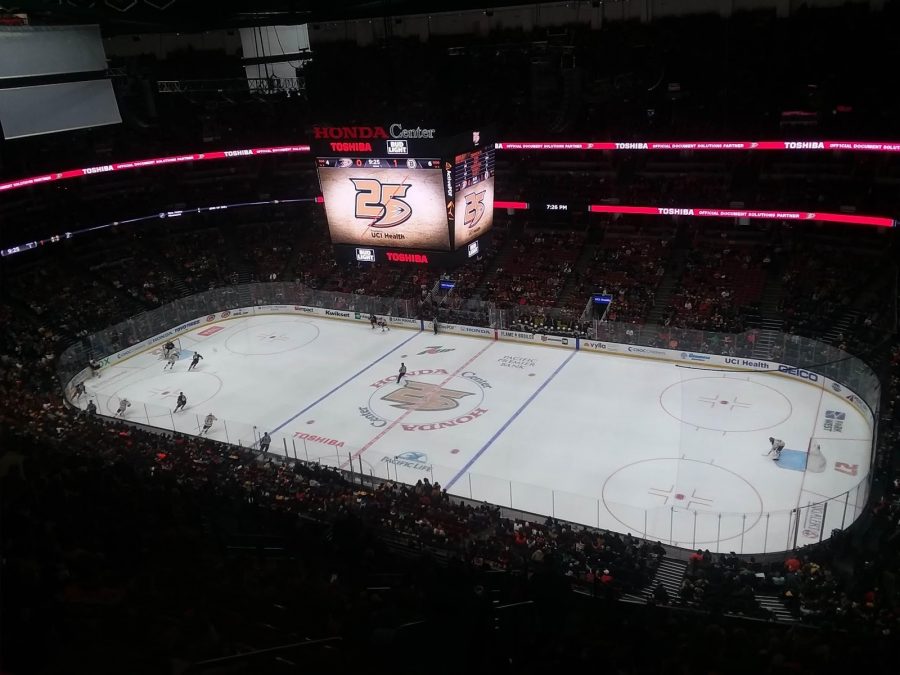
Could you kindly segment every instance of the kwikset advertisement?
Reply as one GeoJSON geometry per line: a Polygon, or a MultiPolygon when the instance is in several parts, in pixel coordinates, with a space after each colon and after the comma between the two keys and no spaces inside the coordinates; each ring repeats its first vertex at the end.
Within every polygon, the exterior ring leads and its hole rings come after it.
{"type": "Polygon", "coordinates": [[[380,160],[383,168],[372,167],[377,160],[368,159],[364,162],[341,159],[332,162],[326,159],[319,159],[319,177],[332,243],[450,251],[450,239],[440,163],[436,161],[405,159],[380,160]]]}

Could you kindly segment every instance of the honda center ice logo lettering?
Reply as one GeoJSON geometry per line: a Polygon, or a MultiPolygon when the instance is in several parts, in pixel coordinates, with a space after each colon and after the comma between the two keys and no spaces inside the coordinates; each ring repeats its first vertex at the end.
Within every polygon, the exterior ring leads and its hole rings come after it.
{"type": "Polygon", "coordinates": [[[398,385],[396,374],[386,376],[370,385],[372,391],[366,406],[359,407],[359,414],[373,427],[385,427],[390,424],[398,424],[403,431],[429,431],[448,428],[469,423],[489,412],[484,406],[486,391],[492,387],[489,382],[470,371],[455,375],[442,368],[410,370],[398,385]]]}
{"type": "Polygon", "coordinates": [[[394,184],[383,183],[377,179],[369,178],[350,178],[356,189],[355,216],[358,219],[372,220],[369,226],[379,228],[391,228],[406,222],[412,216],[412,207],[401,198],[406,197],[411,184],[406,183],[394,184]]]}

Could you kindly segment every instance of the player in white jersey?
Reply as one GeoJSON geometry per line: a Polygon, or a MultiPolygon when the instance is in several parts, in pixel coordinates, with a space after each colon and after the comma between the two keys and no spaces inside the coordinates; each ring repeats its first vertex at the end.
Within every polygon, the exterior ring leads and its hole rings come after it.
{"type": "Polygon", "coordinates": [[[165,367],[164,365],[164,370],[168,369],[170,370],[174,370],[174,366],[180,354],[176,351],[171,351],[167,358],[167,363],[165,367]]]}
{"type": "Polygon", "coordinates": [[[126,411],[131,405],[130,401],[126,398],[121,398],[119,404],[115,417],[122,417],[126,411]]]}
{"type": "Polygon", "coordinates": [[[383,317],[379,317],[378,320],[378,326],[381,328],[382,332],[389,331],[390,329],[385,318],[383,317]]]}
{"type": "Polygon", "coordinates": [[[774,454],[773,461],[778,461],[783,450],[785,446],[785,442],[783,440],[774,438],[775,437],[769,437],[770,446],[771,446],[767,456],[774,454]]]}
{"type": "Polygon", "coordinates": [[[200,430],[200,435],[207,433],[213,424],[217,419],[211,412],[205,418],[203,427],[201,431],[200,430]]]}

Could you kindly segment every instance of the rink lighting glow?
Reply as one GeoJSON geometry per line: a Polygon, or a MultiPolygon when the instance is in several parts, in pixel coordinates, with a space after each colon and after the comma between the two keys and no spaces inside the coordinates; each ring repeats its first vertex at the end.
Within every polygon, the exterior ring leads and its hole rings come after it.
{"type": "Polygon", "coordinates": [[[556,151],[560,150],[615,151],[727,151],[750,150],[777,151],[842,151],[892,153],[900,153],[900,142],[892,141],[849,141],[813,140],[811,141],[636,141],[588,141],[576,142],[525,141],[499,142],[495,144],[496,149],[516,151],[556,151]]]}
{"type": "MultiPolygon", "coordinates": [[[[887,217],[823,212],[758,210],[746,210],[692,207],[688,208],[680,208],[648,206],[600,205],[588,205],[587,210],[593,213],[601,213],[641,215],[731,218],[739,218],[772,220],[829,222],[880,227],[896,227],[896,221],[887,217]]],[[[503,201],[497,200],[494,208],[514,210],[560,210],[569,211],[569,205],[550,205],[513,201],[503,201]],[[566,206],[564,209],[557,208],[547,209],[551,207],[566,206]]]]}
{"type": "Polygon", "coordinates": [[[857,215],[822,212],[755,210],[744,210],[709,208],[676,208],[649,206],[623,206],[589,205],[588,210],[593,213],[638,214],[646,215],[729,218],[740,218],[770,220],[810,221],[827,222],[884,227],[895,227],[895,220],[886,217],[857,215]]]}
{"type": "Polygon", "coordinates": [[[310,153],[310,145],[279,146],[194,153],[165,157],[141,159],[51,173],[20,179],[0,184],[0,193],[11,190],[63,180],[111,172],[186,163],[190,162],[297,153],[310,153]]]}
{"type": "MultiPolygon", "coordinates": [[[[808,141],[580,141],[568,142],[546,141],[507,141],[495,143],[496,149],[514,151],[693,151],[728,151],[751,150],[774,151],[840,151],[890,153],[900,153],[900,141],[859,141],[812,140],[808,141]]],[[[49,173],[15,180],[0,184],[1,192],[68,179],[103,173],[200,161],[215,160],[278,154],[310,153],[310,145],[287,145],[267,147],[194,153],[156,158],[148,158],[49,173]]]]}

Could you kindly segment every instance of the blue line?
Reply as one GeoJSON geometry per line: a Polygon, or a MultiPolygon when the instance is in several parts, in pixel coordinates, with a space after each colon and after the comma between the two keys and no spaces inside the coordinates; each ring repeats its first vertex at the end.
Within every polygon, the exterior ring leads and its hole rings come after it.
{"type": "Polygon", "coordinates": [[[556,376],[574,356],[578,352],[573,350],[567,359],[561,364],[557,368],[506,422],[462,468],[443,488],[448,491],[469,469],[480,457],[531,403],[556,376]]]}
{"type": "Polygon", "coordinates": [[[337,386],[284,422],[269,433],[275,433],[289,424],[298,417],[312,408],[345,386],[364,372],[380,362],[419,335],[417,331],[408,339],[400,343],[394,348],[366,366],[337,386]]]}

